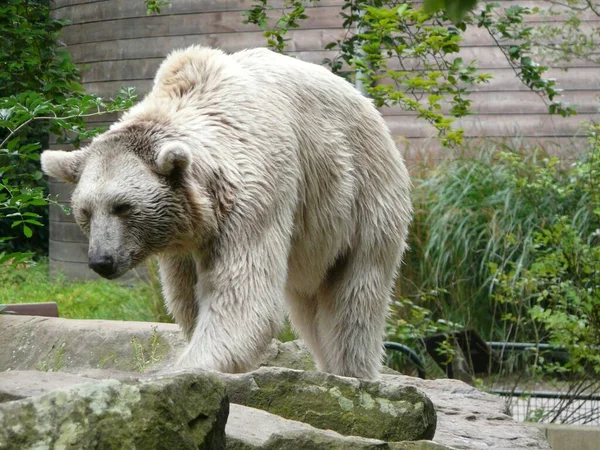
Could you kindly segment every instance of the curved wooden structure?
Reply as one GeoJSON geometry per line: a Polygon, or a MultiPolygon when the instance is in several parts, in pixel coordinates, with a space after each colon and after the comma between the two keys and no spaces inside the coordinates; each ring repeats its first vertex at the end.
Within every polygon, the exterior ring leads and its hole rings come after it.
{"type": "MultiPolygon", "coordinates": [[[[114,96],[120,86],[135,86],[140,96],[148,91],[157,68],[169,51],[195,44],[214,46],[230,52],[266,44],[261,31],[244,22],[242,13],[253,4],[253,0],[175,0],[158,15],[147,17],[145,3],[141,0],[54,0],[54,17],[70,20],[71,24],[64,28],[63,39],[74,61],[83,67],[83,83],[87,91],[106,97],[114,96]]],[[[542,100],[519,82],[500,51],[484,30],[473,30],[467,37],[460,55],[466,60],[477,58],[480,67],[495,77],[489,84],[479,87],[472,94],[475,109],[480,114],[460,119],[459,124],[465,127],[467,138],[519,136],[526,140],[548,140],[564,145],[576,132],[579,122],[597,113],[598,103],[596,97],[600,92],[600,68],[584,61],[572,62],[567,73],[558,68],[551,71],[565,90],[565,100],[580,105],[580,115],[566,119],[546,115],[547,107],[542,100]]],[[[321,0],[308,10],[309,19],[297,30],[290,32],[289,52],[301,59],[317,63],[335,53],[322,51],[325,45],[344,36],[339,13],[344,0],[321,0]]],[[[52,270],[64,272],[68,278],[82,278],[96,276],[87,267],[87,241],[71,217],[64,215],[60,209],[52,207],[50,218],[50,260],[52,270]]],[[[408,138],[411,145],[408,160],[423,149],[435,150],[434,129],[398,107],[382,111],[393,133],[408,138]]],[[[52,181],[50,192],[68,203],[71,187],[52,181]]],[[[598,18],[590,17],[587,26],[600,26],[598,18]]],[[[103,116],[98,124],[108,124],[116,118],[103,116]]],[[[513,0],[499,1],[504,6],[520,3],[513,0]]]]}

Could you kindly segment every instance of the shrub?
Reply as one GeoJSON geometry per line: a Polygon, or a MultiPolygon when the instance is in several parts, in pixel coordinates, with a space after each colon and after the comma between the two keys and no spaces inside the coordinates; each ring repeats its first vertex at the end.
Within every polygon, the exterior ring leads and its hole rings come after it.
{"type": "MultiPolygon", "coordinates": [[[[0,5],[0,45],[3,50],[0,54],[0,98],[6,98],[27,91],[37,91],[45,100],[59,102],[72,92],[83,90],[79,84],[80,73],[66,51],[62,51],[58,42],[59,33],[65,22],[50,18],[49,1],[21,0],[7,0],[0,5]]],[[[47,146],[49,129],[58,130],[50,123],[38,122],[34,125],[19,131],[19,141],[13,140],[8,147],[0,145],[0,195],[30,195],[38,200],[29,203],[27,210],[29,225],[40,226],[37,233],[30,233],[23,226],[24,233],[13,234],[13,221],[7,220],[0,221],[0,236],[5,240],[0,244],[7,252],[26,251],[46,253],[48,244],[48,208],[42,199],[47,193],[47,181],[40,172],[37,157],[39,146],[47,146]],[[18,145],[21,151],[15,153],[18,145]]],[[[0,143],[11,131],[0,125],[0,143]]],[[[8,113],[2,111],[2,119],[8,113]]],[[[8,214],[16,212],[9,208],[8,214]]],[[[27,200],[21,196],[21,201],[27,200]]]]}
{"type": "Polygon", "coordinates": [[[468,153],[429,171],[427,176],[415,181],[414,197],[416,214],[410,237],[411,252],[407,255],[406,268],[399,283],[399,295],[412,298],[426,292],[436,292],[435,300],[429,302],[435,316],[474,327],[488,338],[501,339],[505,337],[494,325],[496,318],[490,296],[494,275],[492,270],[503,272],[510,266],[516,277],[532,263],[534,246],[537,234],[557,224],[561,216],[569,217],[573,232],[587,243],[598,242],[598,236],[594,233],[600,226],[598,206],[600,197],[600,148],[597,127],[589,127],[590,145],[581,158],[569,165],[555,157],[550,157],[540,148],[515,150],[501,144],[494,144],[484,147],[474,158],[468,153]]]}

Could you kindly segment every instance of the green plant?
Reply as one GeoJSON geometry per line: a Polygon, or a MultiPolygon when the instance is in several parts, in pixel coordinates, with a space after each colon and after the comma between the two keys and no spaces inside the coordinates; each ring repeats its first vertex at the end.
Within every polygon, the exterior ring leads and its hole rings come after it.
{"type": "Polygon", "coordinates": [[[562,65],[566,63],[585,61],[596,64],[600,63],[600,56],[597,51],[600,38],[600,28],[596,26],[588,26],[594,24],[593,20],[600,18],[600,2],[592,0],[571,0],[559,1],[554,0],[541,3],[535,8],[535,12],[544,20],[534,27],[524,23],[520,26],[532,29],[529,38],[532,43],[536,55],[551,65],[562,65]],[[563,18],[559,21],[555,20],[558,16],[563,18]]]}
{"type": "Polygon", "coordinates": [[[134,352],[134,369],[139,372],[144,372],[149,368],[154,367],[155,364],[161,361],[164,355],[159,354],[160,346],[160,337],[156,327],[152,327],[152,331],[147,343],[140,343],[136,337],[132,337],[131,342],[134,352]]]}
{"type": "Polygon", "coordinates": [[[0,266],[0,304],[51,302],[57,302],[60,317],[76,319],[101,319],[114,320],[172,322],[171,318],[161,314],[157,316],[153,308],[156,294],[153,288],[147,283],[140,281],[130,285],[101,279],[95,280],[67,282],[61,274],[56,274],[51,278],[49,274],[49,266],[45,258],[38,258],[34,263],[25,265],[7,264],[0,266]]]}
{"type": "Polygon", "coordinates": [[[38,371],[49,372],[59,372],[64,366],[64,352],[65,354],[64,344],[57,348],[56,349],[54,344],[50,353],[41,361],[35,366],[38,371]]]}
{"type": "Polygon", "coordinates": [[[582,374],[588,369],[600,375],[600,278],[600,247],[587,244],[577,233],[567,217],[562,217],[558,222],[534,234],[531,263],[516,273],[512,263],[502,273],[493,266],[494,278],[492,289],[492,299],[502,314],[501,318],[507,329],[506,334],[527,342],[547,343],[567,351],[569,358],[567,362],[547,363],[542,356],[535,361],[546,372],[582,374]]]}
{"type": "MultiPolygon", "coordinates": [[[[66,22],[54,19],[50,15],[50,2],[39,0],[5,0],[0,6],[0,88],[0,98],[4,98],[27,91],[37,91],[45,100],[59,102],[72,92],[81,92],[82,88],[79,84],[79,71],[72,62],[67,52],[58,45],[59,32],[66,22]]],[[[11,182],[15,184],[14,188],[32,189],[36,194],[47,191],[47,181],[41,174],[36,160],[27,156],[37,152],[34,148],[26,146],[38,143],[42,146],[48,146],[48,132],[51,127],[49,123],[38,122],[34,126],[28,127],[27,134],[21,133],[24,158],[16,158],[0,153],[0,183],[3,182],[5,168],[10,166],[13,176],[11,182]]],[[[26,251],[42,253],[47,251],[48,232],[47,227],[39,228],[38,232],[28,237],[24,234],[13,235],[11,231],[11,221],[0,219],[0,237],[11,237],[10,241],[4,240],[0,245],[9,252],[26,251]]],[[[42,201],[28,206],[29,219],[38,223],[47,224],[48,218],[48,208],[42,201]]],[[[8,131],[0,128],[0,142],[7,136],[8,131]]]]}
{"type": "Polygon", "coordinates": [[[10,224],[10,230],[0,237],[0,263],[11,260],[15,262],[31,257],[31,252],[9,251],[8,243],[17,236],[14,231],[19,229],[26,238],[30,238],[34,235],[32,227],[41,227],[45,225],[38,220],[42,217],[39,212],[32,211],[32,207],[45,206],[53,202],[46,194],[46,188],[35,184],[43,177],[38,167],[32,171],[24,172],[22,167],[28,167],[27,163],[38,162],[42,144],[31,140],[27,132],[38,129],[33,125],[42,122],[50,123],[53,130],[72,134],[75,138],[69,140],[73,144],[79,145],[80,140],[87,139],[99,133],[102,128],[86,129],[83,119],[90,116],[125,110],[131,106],[135,99],[135,89],[125,87],[114,100],[106,102],[101,98],[93,95],[73,94],[66,96],[57,103],[47,99],[39,92],[28,91],[7,97],[0,98],[0,132],[4,138],[0,141],[0,154],[3,158],[0,162],[0,216],[4,223],[10,224]]]}
{"type": "Polygon", "coordinates": [[[157,14],[161,14],[161,9],[162,7],[170,5],[170,1],[166,0],[145,0],[145,3],[147,11],[146,10],[147,15],[157,14]]]}
{"type": "MultiPolygon", "coordinates": [[[[416,3],[396,0],[349,0],[342,5],[340,13],[346,33],[343,38],[327,45],[324,50],[337,50],[337,56],[323,60],[334,72],[356,83],[380,106],[398,106],[408,111],[413,111],[436,128],[443,146],[455,146],[463,142],[463,129],[453,127],[455,119],[472,113],[468,96],[471,86],[489,81],[490,75],[479,72],[474,61],[467,62],[458,57],[463,34],[467,28],[477,27],[486,29],[502,50],[520,80],[531,89],[549,100],[548,110],[550,114],[570,115],[576,113],[574,108],[556,101],[558,92],[555,81],[544,77],[549,67],[536,64],[532,56],[531,27],[522,27],[526,17],[536,11],[525,7],[513,6],[504,9],[495,3],[486,3],[482,10],[466,14],[476,6],[476,0],[453,1],[433,0],[425,1],[425,9],[416,3]]],[[[308,16],[307,6],[317,2],[313,0],[284,1],[281,13],[277,19],[272,18],[274,9],[267,0],[259,0],[245,14],[247,23],[253,23],[263,30],[268,45],[275,51],[283,52],[286,46],[288,30],[297,28],[308,16]]]]}
{"type": "Polygon", "coordinates": [[[135,97],[133,89],[124,89],[116,99],[106,102],[96,96],[82,94],[83,89],[79,83],[80,75],[67,52],[61,50],[58,41],[60,31],[66,22],[52,19],[50,13],[49,2],[40,0],[8,0],[0,6],[0,41],[5,51],[0,52],[0,220],[0,263],[7,261],[17,262],[32,256],[34,252],[44,253],[47,247],[47,220],[49,199],[47,195],[47,183],[39,168],[39,150],[48,145],[48,132],[58,136],[57,143],[79,145],[83,139],[88,139],[101,130],[86,130],[84,118],[93,115],[121,111],[132,105],[135,97]]]}
{"type": "Polygon", "coordinates": [[[542,148],[525,149],[513,149],[503,144],[489,144],[478,149],[476,153],[468,152],[425,172],[421,178],[416,178],[414,191],[415,217],[409,238],[411,248],[399,283],[398,294],[404,297],[414,298],[421,292],[445,290],[438,297],[440,301],[430,304],[435,316],[461,323],[466,327],[473,326],[488,338],[498,340],[504,339],[503,330],[495,327],[496,322],[489,296],[493,276],[490,267],[494,265],[503,271],[509,263],[514,265],[516,275],[531,262],[535,233],[552,225],[562,216],[570,217],[577,234],[588,243],[599,242],[595,232],[600,226],[600,219],[598,215],[600,150],[597,127],[588,127],[590,143],[579,158],[570,164],[545,154],[542,148]]]}

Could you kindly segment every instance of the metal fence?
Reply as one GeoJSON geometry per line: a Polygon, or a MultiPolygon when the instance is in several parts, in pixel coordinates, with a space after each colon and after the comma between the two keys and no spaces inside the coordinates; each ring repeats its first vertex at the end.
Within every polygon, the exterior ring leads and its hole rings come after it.
{"type": "Polygon", "coordinates": [[[491,391],[506,398],[507,406],[515,420],[520,422],[529,421],[541,423],[555,423],[579,425],[591,425],[600,426],[600,394],[580,395],[572,395],[555,392],[525,392],[503,391],[491,391]]]}

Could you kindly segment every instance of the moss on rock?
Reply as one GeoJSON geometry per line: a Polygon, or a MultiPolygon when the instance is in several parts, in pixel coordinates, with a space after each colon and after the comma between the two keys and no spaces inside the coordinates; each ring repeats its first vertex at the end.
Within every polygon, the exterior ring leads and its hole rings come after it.
{"type": "Polygon", "coordinates": [[[436,426],[436,414],[430,400],[421,392],[411,386],[390,389],[378,382],[339,377],[319,372],[306,372],[276,368],[262,368],[249,374],[221,376],[226,383],[229,396],[232,402],[264,410],[288,419],[297,420],[322,429],[330,429],[345,435],[360,436],[388,441],[398,441],[428,439],[433,438],[436,426]]]}
{"type": "Polygon", "coordinates": [[[76,385],[70,388],[54,390],[44,395],[6,403],[0,405],[0,448],[8,450],[30,448],[72,448],[85,449],[92,448],[115,449],[214,449],[225,448],[225,425],[228,409],[228,402],[223,383],[212,374],[182,374],[168,378],[158,378],[134,382],[123,382],[111,379],[76,385]]]}

